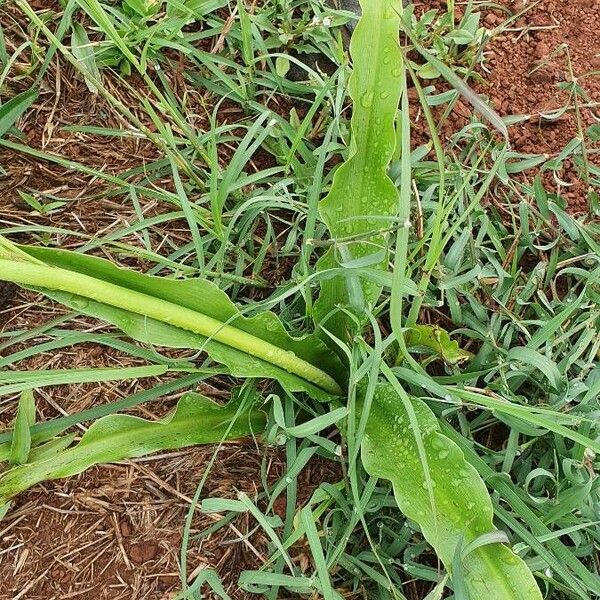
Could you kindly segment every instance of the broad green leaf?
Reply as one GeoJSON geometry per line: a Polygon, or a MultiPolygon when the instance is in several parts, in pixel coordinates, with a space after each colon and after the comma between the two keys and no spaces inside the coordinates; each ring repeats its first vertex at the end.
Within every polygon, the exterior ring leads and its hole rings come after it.
{"type": "Polygon", "coordinates": [[[34,397],[32,389],[26,389],[21,393],[14,428],[14,433],[10,449],[10,463],[14,465],[22,464],[27,462],[30,453],[31,445],[31,435],[30,428],[35,422],[35,416],[36,410],[34,397]]]}
{"type": "MultiPolygon", "coordinates": [[[[387,172],[396,144],[394,123],[400,97],[403,65],[399,42],[401,2],[395,0],[361,1],[362,15],[351,39],[350,50],[353,61],[353,72],[349,81],[349,94],[353,101],[352,134],[348,160],[336,171],[330,192],[320,205],[320,213],[336,243],[318,262],[318,269],[326,270],[373,256],[373,268],[385,269],[387,262],[386,236],[380,232],[389,227],[389,216],[396,213],[398,202],[398,192],[387,172]],[[345,242],[343,238],[353,238],[345,242]]],[[[381,287],[373,282],[361,281],[356,275],[348,274],[322,281],[320,296],[315,305],[315,319],[319,323],[339,305],[352,308],[356,314],[363,315],[366,306],[373,304],[380,295],[381,287]]],[[[328,318],[324,326],[345,342],[352,327],[350,319],[341,311],[328,318]]]]}
{"type": "Polygon", "coordinates": [[[30,89],[15,96],[0,106],[0,137],[10,130],[23,113],[31,106],[38,96],[38,91],[34,89],[30,89]]]}
{"type": "MultiPolygon", "coordinates": [[[[412,430],[404,404],[390,384],[379,384],[374,395],[362,448],[363,463],[368,473],[391,481],[397,503],[404,514],[419,525],[424,535],[451,574],[457,547],[467,547],[480,537],[494,532],[492,504],[485,485],[475,469],[466,461],[462,452],[456,444],[442,434],[436,417],[425,403],[414,398],[412,402],[426,453],[429,477],[425,473],[418,451],[416,437],[419,433],[412,430]],[[431,481],[431,498],[426,479],[431,481]]],[[[464,556],[462,562],[462,575],[472,600],[541,600],[541,595],[532,574],[522,560],[514,554],[508,546],[496,543],[481,545],[476,543],[473,550],[464,556]]]]}
{"type": "Polygon", "coordinates": [[[424,348],[445,361],[447,363],[453,365],[458,364],[471,358],[473,354],[460,348],[459,343],[451,339],[448,332],[439,326],[431,325],[417,325],[409,329],[405,334],[405,342],[407,347],[415,349],[424,348]]]}
{"type": "Polygon", "coordinates": [[[199,394],[189,393],[182,397],[172,415],[159,421],[151,421],[128,415],[110,415],[97,420],[83,436],[76,446],[53,455],[46,459],[14,467],[0,476],[0,506],[15,495],[42,481],[62,478],[75,475],[96,464],[113,462],[146,455],[158,451],[175,449],[197,444],[216,443],[224,439],[234,439],[262,432],[265,424],[265,415],[251,406],[241,406],[239,401],[232,401],[225,405],[220,405],[199,394]]]}
{"type": "Polygon", "coordinates": [[[276,379],[293,391],[305,391],[320,399],[327,399],[342,392],[335,378],[341,371],[341,363],[315,335],[292,339],[275,314],[267,312],[248,318],[244,317],[226,295],[213,284],[201,279],[176,280],[150,276],[117,267],[106,260],[66,251],[21,246],[17,255],[5,249],[6,259],[0,258],[0,278],[40,289],[48,295],[69,306],[112,323],[134,338],[154,345],[203,349],[216,361],[226,365],[233,375],[241,377],[267,377],[276,379]]]}

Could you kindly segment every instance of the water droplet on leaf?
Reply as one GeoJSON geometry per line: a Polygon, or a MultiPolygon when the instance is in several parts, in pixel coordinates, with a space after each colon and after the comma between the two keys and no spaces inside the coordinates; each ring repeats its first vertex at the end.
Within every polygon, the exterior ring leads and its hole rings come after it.
{"type": "Polygon", "coordinates": [[[368,91],[363,94],[361,98],[361,105],[365,108],[369,108],[372,106],[373,102],[373,96],[374,96],[372,91],[368,91]]]}

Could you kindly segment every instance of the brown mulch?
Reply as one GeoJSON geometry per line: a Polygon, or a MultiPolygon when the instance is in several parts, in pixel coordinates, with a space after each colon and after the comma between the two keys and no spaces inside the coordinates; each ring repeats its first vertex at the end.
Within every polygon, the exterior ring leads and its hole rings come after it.
{"type": "MultiPolygon", "coordinates": [[[[80,598],[166,600],[179,586],[179,554],[183,525],[197,484],[213,452],[212,448],[198,448],[138,461],[93,468],[78,477],[38,486],[26,494],[21,495],[0,529],[0,597],[8,599],[46,600],[80,598]]],[[[191,583],[201,568],[215,568],[222,574],[225,586],[232,589],[241,570],[252,567],[264,557],[265,544],[259,532],[246,541],[242,538],[255,526],[245,515],[205,540],[191,542],[186,560],[191,583]]],[[[246,491],[251,497],[256,494],[263,452],[249,445],[240,444],[225,447],[220,453],[207,484],[205,495],[233,496],[235,490],[246,491]]],[[[214,519],[196,510],[191,531],[192,537],[215,523],[214,519]]],[[[280,459],[274,454],[271,464],[281,467],[280,459]]]]}

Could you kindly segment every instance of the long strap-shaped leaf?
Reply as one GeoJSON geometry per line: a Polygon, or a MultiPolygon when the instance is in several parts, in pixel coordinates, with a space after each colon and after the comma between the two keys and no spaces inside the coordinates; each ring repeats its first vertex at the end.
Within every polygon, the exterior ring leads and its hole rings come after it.
{"type": "Polygon", "coordinates": [[[233,401],[225,405],[220,405],[201,395],[190,393],[182,397],[172,415],[160,421],[151,421],[127,415],[112,415],[101,418],[90,427],[76,446],[62,451],[46,459],[17,466],[0,475],[0,506],[17,494],[42,481],[73,476],[96,464],[113,462],[129,458],[138,457],[162,450],[170,450],[197,444],[217,443],[225,439],[230,440],[262,432],[266,423],[265,415],[250,405],[242,406],[239,401],[233,401]]]}
{"type": "MultiPolygon", "coordinates": [[[[492,504],[484,483],[456,445],[441,433],[435,416],[422,401],[406,399],[405,405],[392,384],[379,384],[370,408],[362,454],[364,466],[371,475],[391,480],[399,508],[419,525],[453,577],[457,594],[463,580],[471,600],[541,600],[541,595],[529,568],[506,546],[489,542],[494,533],[492,504]]],[[[317,263],[321,270],[345,264],[385,268],[387,255],[384,236],[377,231],[398,209],[398,192],[386,172],[396,144],[395,119],[401,92],[402,58],[398,43],[401,6],[394,0],[363,0],[362,16],[352,38],[351,47],[354,68],[348,91],[353,101],[352,136],[349,159],[336,171],[331,191],[321,204],[321,214],[337,244],[317,263]]],[[[321,295],[315,306],[315,317],[318,322],[329,316],[322,326],[346,342],[354,326],[344,312],[333,312],[339,305],[351,308],[358,315],[376,301],[381,291],[378,285],[353,277],[350,268],[347,276],[322,281],[321,295]]]]}
{"type": "MultiPolygon", "coordinates": [[[[494,532],[492,503],[484,483],[473,466],[468,463],[459,447],[442,433],[436,417],[423,401],[411,399],[425,450],[429,477],[426,476],[408,414],[403,403],[391,384],[379,384],[373,399],[362,449],[362,461],[368,473],[391,481],[397,503],[405,515],[420,525],[424,536],[434,548],[448,570],[452,573],[459,553],[478,538],[494,532]]],[[[541,595],[532,574],[524,562],[503,544],[493,543],[479,546],[464,556],[461,561],[464,578],[471,600],[541,600],[541,595]]]]}
{"type": "Polygon", "coordinates": [[[227,365],[235,376],[274,377],[291,389],[302,390],[321,398],[342,393],[334,377],[341,367],[336,358],[316,336],[291,338],[274,313],[264,313],[252,318],[244,318],[225,294],[210,282],[198,279],[179,281],[150,276],[117,267],[105,260],[72,252],[30,247],[22,247],[16,250],[0,250],[0,279],[38,288],[66,305],[113,323],[135,338],[157,345],[204,349],[217,361],[227,365]]]}
{"type": "MultiPolygon", "coordinates": [[[[353,62],[353,71],[349,81],[349,94],[353,101],[353,109],[351,125],[352,134],[349,158],[335,173],[331,190],[320,206],[320,212],[332,236],[339,242],[319,260],[317,266],[321,270],[347,265],[359,264],[373,268],[385,268],[387,263],[386,239],[379,231],[389,227],[389,217],[395,215],[398,203],[398,191],[386,172],[396,145],[394,122],[401,93],[402,57],[399,45],[399,32],[401,4],[400,0],[363,0],[361,17],[351,39],[350,49],[353,62]],[[344,237],[352,240],[344,243],[344,237]]],[[[377,284],[349,276],[339,276],[322,282],[320,296],[315,305],[315,319],[320,322],[339,305],[352,307],[358,315],[364,313],[364,306],[373,303],[379,296],[381,289],[377,284]]],[[[353,329],[352,322],[344,312],[330,315],[324,325],[330,332],[346,342],[348,332],[353,329]]]]}

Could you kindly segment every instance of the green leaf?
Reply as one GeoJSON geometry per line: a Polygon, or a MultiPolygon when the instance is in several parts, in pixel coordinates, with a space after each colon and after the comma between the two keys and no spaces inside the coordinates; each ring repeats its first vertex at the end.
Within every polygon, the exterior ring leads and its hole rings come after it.
{"type": "Polygon", "coordinates": [[[113,462],[146,455],[157,451],[177,449],[196,444],[217,443],[224,439],[234,439],[261,432],[266,422],[265,415],[248,404],[242,406],[240,401],[232,401],[225,405],[220,405],[199,394],[189,393],[182,397],[172,415],[159,421],[151,421],[128,415],[112,415],[101,418],[90,427],[76,446],[53,455],[46,459],[14,467],[0,476],[0,506],[15,495],[42,481],[62,478],[75,475],[96,464],[113,462]]]}
{"type": "Polygon", "coordinates": [[[19,94],[0,106],[0,137],[10,130],[25,111],[31,106],[38,96],[38,90],[31,89],[19,94]]]}
{"type": "Polygon", "coordinates": [[[10,457],[9,462],[14,465],[19,465],[27,462],[31,447],[31,435],[30,428],[35,422],[35,416],[36,410],[34,397],[32,389],[26,389],[21,393],[14,428],[14,433],[10,449],[10,457]]]}
{"type": "MultiPolygon", "coordinates": [[[[199,279],[177,280],[150,276],[117,267],[106,260],[71,252],[44,248],[22,247],[16,252],[9,247],[3,252],[10,258],[0,258],[0,279],[13,281],[22,285],[38,288],[49,296],[81,312],[92,315],[114,324],[135,339],[158,346],[197,348],[204,350],[216,361],[227,366],[233,375],[241,377],[265,377],[277,379],[291,391],[304,391],[319,399],[327,400],[342,391],[335,379],[343,369],[339,360],[316,335],[291,338],[275,314],[267,312],[248,318],[244,317],[224,293],[212,283],[199,279]]],[[[7,240],[0,248],[7,246],[7,240]]]]}
{"type": "Polygon", "coordinates": [[[94,50],[92,45],[84,28],[78,23],[73,23],[73,31],[71,39],[71,49],[73,54],[80,62],[84,71],[85,82],[89,90],[94,94],[98,93],[98,88],[93,81],[100,81],[101,77],[100,72],[96,63],[94,50]]]}
{"type": "Polygon", "coordinates": [[[523,561],[512,552],[508,546],[499,543],[473,544],[479,538],[495,531],[492,504],[484,483],[475,470],[465,459],[459,447],[442,433],[434,414],[423,401],[411,399],[420,432],[412,430],[406,408],[391,384],[378,384],[374,395],[362,448],[363,465],[370,475],[391,480],[396,501],[404,514],[419,525],[426,539],[434,548],[451,575],[455,556],[458,546],[474,548],[461,559],[462,575],[471,599],[502,600],[541,600],[542,596],[531,573],[523,561]],[[420,433],[426,453],[428,477],[419,456],[416,438],[420,433]],[[428,489],[428,478],[432,489],[428,489]]]}
{"type": "MultiPolygon", "coordinates": [[[[403,65],[398,36],[400,20],[401,2],[394,0],[362,1],[362,16],[352,36],[350,47],[353,63],[353,72],[349,81],[349,94],[353,101],[352,134],[348,160],[336,171],[330,192],[320,205],[320,213],[336,243],[317,263],[318,269],[322,271],[369,257],[373,259],[371,267],[385,270],[387,263],[387,241],[381,230],[390,227],[389,216],[396,213],[398,202],[398,192],[387,172],[396,144],[394,123],[400,97],[403,65]],[[345,242],[344,237],[354,240],[345,242]]],[[[367,307],[373,304],[380,295],[381,288],[377,283],[361,280],[349,270],[348,276],[339,275],[321,282],[320,296],[315,305],[315,320],[320,323],[339,306],[349,307],[362,318],[367,307]]],[[[344,312],[338,311],[327,318],[324,326],[337,337],[345,341],[353,327],[352,321],[344,312]]]]}
{"type": "Polygon", "coordinates": [[[418,66],[416,69],[416,71],[421,78],[426,79],[436,79],[440,77],[439,72],[431,63],[427,62],[418,66]]]}
{"type": "Polygon", "coordinates": [[[417,325],[409,329],[405,334],[405,342],[407,347],[415,349],[423,348],[428,349],[448,364],[455,365],[470,359],[473,355],[469,352],[460,348],[459,344],[455,340],[451,340],[449,333],[441,327],[433,325],[417,325]]]}
{"type": "Polygon", "coordinates": [[[590,125],[587,130],[587,134],[591,142],[596,142],[600,141],[600,124],[596,123],[590,125]]]}
{"type": "Polygon", "coordinates": [[[325,600],[334,600],[334,591],[332,588],[329,576],[328,567],[323,551],[319,535],[314,520],[312,511],[310,506],[305,506],[300,513],[300,521],[304,528],[311,552],[312,557],[316,567],[318,577],[320,581],[323,598],[325,600]]]}
{"type": "Polygon", "coordinates": [[[458,45],[467,45],[475,41],[475,37],[474,34],[464,29],[457,29],[447,34],[446,38],[451,41],[458,45]]]}
{"type": "Polygon", "coordinates": [[[557,366],[552,360],[533,349],[528,347],[514,347],[506,354],[506,362],[518,362],[535,367],[544,374],[551,386],[555,389],[561,388],[561,374],[557,366]]]}
{"type": "Polygon", "coordinates": [[[290,63],[289,59],[283,56],[278,56],[275,61],[276,73],[281,77],[285,77],[290,69],[290,63]]]}

